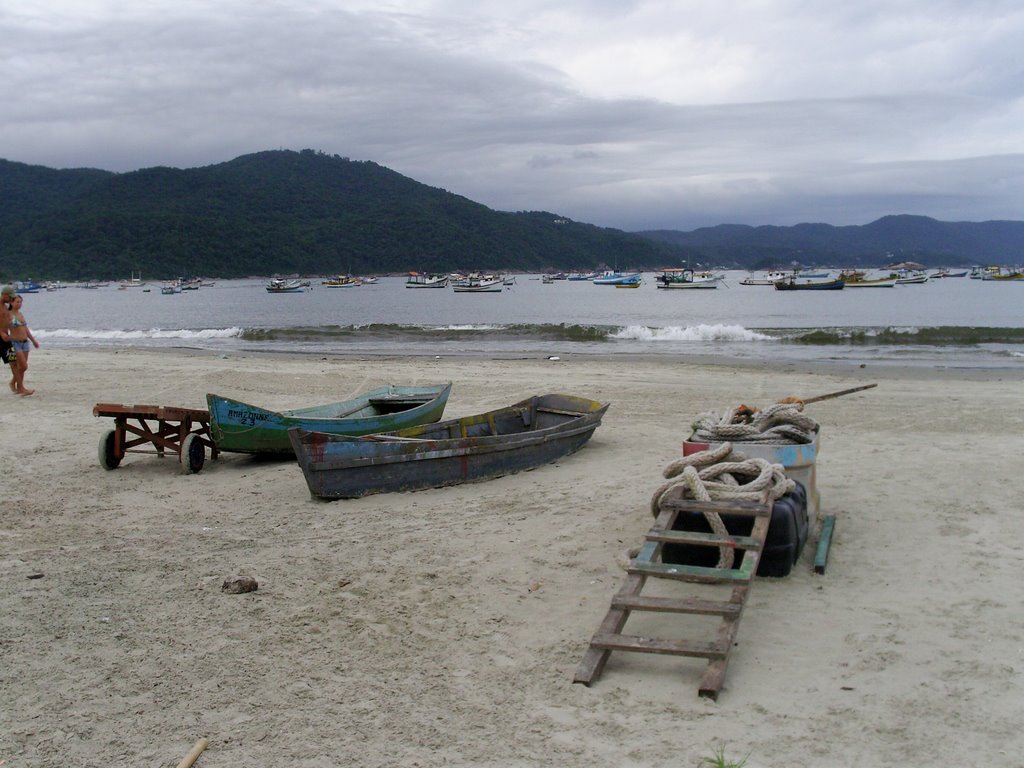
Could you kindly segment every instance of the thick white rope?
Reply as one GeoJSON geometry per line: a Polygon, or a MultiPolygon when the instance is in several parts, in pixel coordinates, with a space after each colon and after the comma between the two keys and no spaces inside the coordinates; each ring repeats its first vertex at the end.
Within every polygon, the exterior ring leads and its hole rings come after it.
{"type": "MultiPolygon", "coordinates": [[[[656,517],[660,514],[663,501],[676,498],[692,498],[699,501],[724,500],[746,500],[772,502],[795,489],[795,482],[787,478],[782,464],[773,464],[764,459],[747,457],[733,452],[732,443],[724,443],[715,449],[692,454],[669,464],[662,473],[670,480],[656,490],[651,501],[651,513],[656,517]]],[[[721,536],[729,536],[728,532],[718,513],[708,512],[703,513],[714,533],[721,536]]],[[[720,546],[718,568],[731,568],[734,560],[732,547],[720,546]]]]}
{"type": "Polygon", "coordinates": [[[820,426],[816,421],[802,412],[803,403],[776,403],[760,411],[752,411],[744,406],[732,409],[721,416],[715,412],[704,413],[692,424],[693,434],[690,439],[694,441],[719,442],[727,441],[740,442],[766,442],[784,444],[804,444],[813,442],[820,426]]]}

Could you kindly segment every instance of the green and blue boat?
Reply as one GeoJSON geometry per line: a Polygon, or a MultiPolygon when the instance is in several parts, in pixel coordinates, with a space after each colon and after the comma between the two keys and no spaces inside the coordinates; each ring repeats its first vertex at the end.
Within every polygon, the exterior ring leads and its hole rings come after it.
{"type": "Polygon", "coordinates": [[[322,405],[291,410],[275,411],[215,394],[206,395],[210,417],[210,434],[219,451],[255,454],[295,455],[287,431],[296,427],[306,430],[335,435],[357,436],[397,430],[436,422],[442,417],[452,387],[450,383],[418,387],[390,385],[366,392],[353,399],[322,405]]]}

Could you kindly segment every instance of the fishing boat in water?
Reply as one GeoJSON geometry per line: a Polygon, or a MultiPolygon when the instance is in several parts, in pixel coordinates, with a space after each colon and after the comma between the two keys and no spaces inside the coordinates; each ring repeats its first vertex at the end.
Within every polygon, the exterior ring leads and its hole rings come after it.
{"type": "Polygon", "coordinates": [[[759,276],[752,272],[746,277],[739,281],[739,285],[750,286],[774,286],[774,283],[787,277],[786,272],[776,271],[770,271],[759,276]]]}
{"type": "Polygon", "coordinates": [[[609,404],[565,394],[538,395],[503,408],[471,416],[387,433],[353,437],[327,434],[296,428],[289,431],[293,448],[312,496],[320,498],[355,498],[377,493],[426,489],[494,478],[550,463],[583,447],[599,425],[609,404]]]}
{"type": "Polygon", "coordinates": [[[696,274],[691,268],[666,268],[659,271],[655,277],[656,288],[661,289],[715,289],[721,281],[719,277],[709,273],[696,274]]]}
{"type": "Polygon", "coordinates": [[[448,274],[432,274],[413,272],[409,272],[406,282],[406,288],[444,288],[448,286],[449,278],[448,274]]]}
{"type": "Polygon", "coordinates": [[[457,293],[501,293],[504,289],[504,282],[502,277],[488,276],[471,276],[461,280],[457,283],[453,283],[453,291],[457,293]]]}
{"type": "Polygon", "coordinates": [[[840,273],[839,277],[845,284],[846,288],[896,287],[897,279],[895,275],[891,275],[884,277],[870,277],[866,272],[858,270],[847,270],[840,273]]]}
{"type": "Polygon", "coordinates": [[[273,278],[266,284],[266,291],[269,293],[304,293],[306,285],[301,280],[297,279],[287,280],[279,278],[273,278]]]}
{"type": "Polygon", "coordinates": [[[621,273],[613,271],[607,271],[601,275],[592,279],[592,283],[596,285],[616,285],[629,283],[634,281],[638,282],[641,278],[640,273],[621,273]]]}
{"type": "Polygon", "coordinates": [[[207,394],[211,435],[219,450],[255,454],[293,454],[287,430],[297,427],[332,435],[358,435],[395,430],[437,421],[443,414],[452,386],[450,382],[442,385],[424,386],[386,386],[369,391],[349,400],[323,405],[283,411],[275,411],[214,394],[207,394]]]}
{"type": "Polygon", "coordinates": [[[900,285],[924,284],[929,281],[929,277],[925,272],[918,270],[911,271],[909,270],[901,270],[897,275],[896,282],[900,285]]]}
{"type": "Polygon", "coordinates": [[[359,287],[364,283],[360,278],[346,275],[339,275],[321,281],[322,287],[335,288],[340,288],[359,287]]]}
{"type": "Polygon", "coordinates": [[[995,271],[987,271],[981,279],[985,281],[994,281],[1003,282],[1024,280],[1024,272],[1019,269],[1009,269],[1005,270],[1001,268],[995,271]]]}
{"type": "Polygon", "coordinates": [[[806,280],[798,279],[797,275],[792,274],[774,283],[775,290],[784,291],[811,290],[840,290],[844,288],[845,284],[843,280],[838,278],[830,280],[806,280]]]}

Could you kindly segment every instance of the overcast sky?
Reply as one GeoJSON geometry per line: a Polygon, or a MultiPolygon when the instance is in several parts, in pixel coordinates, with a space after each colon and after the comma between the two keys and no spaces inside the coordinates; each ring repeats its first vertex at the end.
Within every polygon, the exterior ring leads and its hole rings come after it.
{"type": "Polygon", "coordinates": [[[866,223],[889,213],[913,213],[952,222],[1024,218],[1024,4],[1017,0],[581,0],[570,2],[523,0],[66,0],[0,0],[0,158],[55,168],[92,167],[124,172],[158,165],[186,168],[215,164],[258,150],[310,148],[380,165],[500,210],[545,210],[599,225],[628,229],[685,229],[718,224],[866,223]]]}

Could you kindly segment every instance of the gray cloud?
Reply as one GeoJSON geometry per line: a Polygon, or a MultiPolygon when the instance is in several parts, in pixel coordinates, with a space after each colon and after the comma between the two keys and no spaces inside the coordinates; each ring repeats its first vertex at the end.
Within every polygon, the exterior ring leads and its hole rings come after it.
{"type": "Polygon", "coordinates": [[[1021,218],[1024,143],[1018,130],[1024,110],[1016,42],[1024,29],[1024,15],[1010,3],[866,3],[828,10],[794,0],[738,4],[728,13],[700,3],[668,2],[528,4],[507,11],[503,5],[409,2],[402,13],[351,3],[173,4],[158,1],[109,12],[100,3],[45,9],[33,17],[0,8],[0,157],[54,167],[96,167],[122,171],[157,165],[194,168],[264,149],[308,147],[380,164],[501,210],[551,210],[582,221],[628,229],[691,227],[720,223],[862,223],[888,213],[917,213],[943,219],[1021,218]]]}

